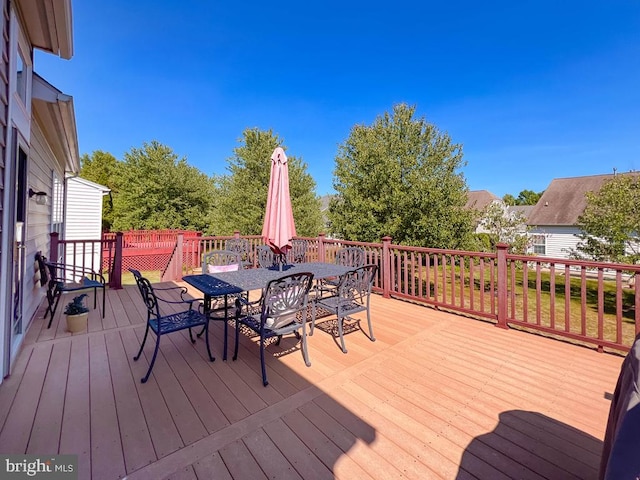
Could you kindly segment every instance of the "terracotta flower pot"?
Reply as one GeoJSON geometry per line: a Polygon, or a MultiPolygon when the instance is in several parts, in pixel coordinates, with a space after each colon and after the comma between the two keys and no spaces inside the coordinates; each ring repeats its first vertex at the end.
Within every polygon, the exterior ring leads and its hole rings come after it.
{"type": "Polygon", "coordinates": [[[72,315],[67,315],[66,318],[67,326],[67,330],[72,333],[75,333],[83,331],[87,329],[88,313],[89,312],[83,313],[72,315]]]}

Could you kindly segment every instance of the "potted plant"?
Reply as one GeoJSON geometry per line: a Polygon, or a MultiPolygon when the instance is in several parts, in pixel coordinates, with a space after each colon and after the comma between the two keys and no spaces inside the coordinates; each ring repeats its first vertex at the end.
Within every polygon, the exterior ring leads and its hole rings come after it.
{"type": "Polygon", "coordinates": [[[86,293],[75,297],[73,299],[65,308],[64,313],[66,314],[67,330],[72,333],[80,332],[86,329],[89,309],[84,305],[83,300],[87,295],[86,293]]]}

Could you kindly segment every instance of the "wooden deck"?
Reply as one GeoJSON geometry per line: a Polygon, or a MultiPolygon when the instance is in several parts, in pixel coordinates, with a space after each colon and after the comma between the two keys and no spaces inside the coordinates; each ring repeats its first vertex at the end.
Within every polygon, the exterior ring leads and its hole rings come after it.
{"type": "Polygon", "coordinates": [[[50,330],[42,323],[42,305],[12,374],[0,386],[0,453],[77,453],[79,460],[79,479],[257,479],[264,478],[415,479],[596,479],[608,410],[622,358],[573,345],[404,302],[373,296],[372,315],[377,342],[370,342],[360,330],[347,334],[348,354],[343,354],[329,333],[317,330],[309,340],[312,367],[306,368],[294,337],[267,348],[270,386],[262,387],[259,368],[259,349],[249,337],[242,337],[239,360],[222,362],[222,323],[212,321],[211,338],[216,362],[208,363],[202,338],[193,347],[184,331],[164,337],[153,373],[147,384],[140,384],[154,345],[149,341],[141,361],[132,361],[143,333],[142,303],[136,287],[107,291],[106,319],[91,311],[89,333],[67,334],[59,312],[50,330]]]}

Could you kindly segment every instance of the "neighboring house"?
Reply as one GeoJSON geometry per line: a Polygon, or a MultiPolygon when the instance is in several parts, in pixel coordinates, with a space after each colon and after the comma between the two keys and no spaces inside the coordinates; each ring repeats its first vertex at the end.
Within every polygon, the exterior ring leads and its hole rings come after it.
{"type": "MultiPolygon", "coordinates": [[[[102,217],[103,197],[109,194],[110,189],[104,186],[76,176],[67,176],[67,184],[64,238],[68,240],[102,240],[102,217]]],[[[101,251],[81,253],[70,250],[64,263],[86,266],[98,271],[101,260],[101,251]]]]}
{"type": "Polygon", "coordinates": [[[51,231],[64,232],[65,173],[78,173],[79,159],[73,102],[72,97],[64,94],[34,72],[34,48],[68,59],[73,55],[71,0],[0,0],[1,9],[2,53],[0,60],[0,187],[2,199],[0,206],[2,221],[0,232],[0,360],[2,367],[2,378],[10,373],[11,364],[21,346],[26,331],[45,293],[39,282],[39,275],[34,266],[34,254],[40,250],[48,257],[51,231]]]}
{"type": "MultiPolygon", "coordinates": [[[[328,217],[329,207],[330,202],[334,195],[325,195],[320,197],[321,207],[321,213],[324,231],[327,235],[330,230],[330,222],[328,217]]],[[[330,238],[330,235],[327,236],[330,238]]]]}
{"type": "Polygon", "coordinates": [[[530,228],[529,233],[531,240],[529,253],[540,256],[555,258],[569,258],[571,251],[575,250],[580,240],[577,236],[581,231],[577,225],[579,217],[583,212],[587,204],[586,193],[599,191],[603,184],[614,177],[614,174],[600,175],[554,179],[545,191],[529,216],[528,224],[530,228]]]}
{"type": "Polygon", "coordinates": [[[489,233],[489,230],[486,229],[481,214],[487,210],[492,204],[497,204],[504,208],[506,215],[506,206],[501,198],[486,190],[478,190],[476,191],[469,191],[465,208],[469,210],[476,210],[480,215],[477,219],[475,233],[489,233]]]}

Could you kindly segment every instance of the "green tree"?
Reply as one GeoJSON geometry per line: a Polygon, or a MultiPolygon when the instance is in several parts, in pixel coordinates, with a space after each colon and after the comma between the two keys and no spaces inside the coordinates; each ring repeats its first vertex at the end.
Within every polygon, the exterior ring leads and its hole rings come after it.
{"type": "Polygon", "coordinates": [[[640,259],[640,208],[640,174],[619,174],[603,184],[599,191],[586,193],[587,205],[583,213],[578,219],[578,226],[583,232],[578,236],[581,240],[573,254],[580,258],[586,257],[598,261],[607,261],[627,263],[634,263],[640,259]]]}
{"type": "Polygon", "coordinates": [[[119,171],[120,164],[112,154],[99,150],[95,150],[91,155],[83,154],[81,158],[81,169],[79,175],[83,178],[107,187],[111,190],[110,194],[103,199],[102,225],[103,230],[107,231],[111,230],[113,222],[114,216],[113,198],[117,195],[119,190],[118,179],[120,178],[119,171]]]}
{"type": "Polygon", "coordinates": [[[509,194],[505,194],[502,199],[506,206],[513,206],[517,205],[517,201],[515,197],[513,195],[509,194]]]}
{"type": "Polygon", "coordinates": [[[489,235],[491,250],[495,250],[497,243],[508,243],[510,253],[522,254],[526,253],[527,248],[529,241],[527,233],[529,229],[526,224],[526,217],[520,212],[509,212],[505,206],[495,202],[486,207],[481,217],[482,218],[481,225],[486,230],[489,235]]]}
{"type": "Polygon", "coordinates": [[[516,200],[516,205],[536,205],[536,204],[544,192],[537,193],[531,190],[527,190],[525,189],[520,192],[516,200]]]}
{"type": "Polygon", "coordinates": [[[113,228],[117,230],[142,229],[162,229],[173,228],[203,230],[207,225],[207,217],[212,207],[215,188],[214,181],[194,167],[187,164],[186,159],[179,159],[172,150],[156,141],[144,143],[142,148],[133,148],[127,153],[119,170],[120,178],[119,183],[122,187],[114,199],[114,217],[113,228]]]}
{"type": "MultiPolygon", "coordinates": [[[[285,148],[281,139],[270,130],[266,131],[253,128],[244,130],[239,146],[234,149],[234,155],[228,159],[228,174],[215,177],[217,189],[215,205],[210,217],[210,225],[206,233],[211,234],[228,235],[237,230],[246,235],[261,235],[264,220],[271,167],[270,157],[277,146],[285,148]]],[[[297,236],[317,236],[322,227],[322,221],[320,200],[315,193],[316,183],[307,172],[307,165],[298,157],[287,155],[290,193],[297,236]]]]}
{"type": "Polygon", "coordinates": [[[334,188],[338,194],[330,202],[329,217],[332,233],[346,240],[377,242],[385,235],[390,235],[397,242],[412,245],[446,248],[463,248],[471,242],[473,226],[472,212],[465,209],[468,191],[463,175],[457,171],[464,165],[461,145],[452,143],[450,137],[422,118],[414,118],[415,107],[399,104],[394,106],[392,114],[387,113],[377,118],[371,126],[357,125],[353,127],[347,140],[339,147],[334,174],[334,188]]]}

